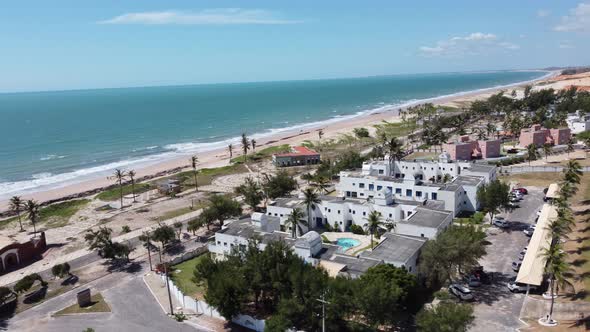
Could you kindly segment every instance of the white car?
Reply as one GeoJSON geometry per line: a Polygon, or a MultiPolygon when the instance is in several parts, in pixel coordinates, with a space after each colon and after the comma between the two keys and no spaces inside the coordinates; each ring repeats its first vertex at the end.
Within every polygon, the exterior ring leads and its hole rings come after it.
{"type": "Polygon", "coordinates": [[[517,198],[517,199],[522,200],[524,197],[524,195],[518,191],[512,191],[510,195],[517,198]]]}
{"type": "Polygon", "coordinates": [[[530,237],[532,236],[534,232],[536,227],[535,225],[532,225],[530,226],[526,229],[523,231],[526,236],[530,237]]]}
{"type": "Polygon", "coordinates": [[[457,284],[451,284],[453,285],[449,286],[449,291],[460,299],[466,301],[470,301],[474,299],[473,295],[470,289],[464,286],[457,284]]]}
{"type": "MultiPolygon", "coordinates": [[[[517,282],[514,280],[506,284],[508,288],[511,292],[519,293],[528,291],[527,290],[527,284],[517,282]]],[[[529,285],[529,291],[533,291],[537,289],[537,286],[533,285],[529,285]]]]}
{"type": "Polygon", "coordinates": [[[495,217],[493,220],[493,225],[494,225],[500,228],[508,228],[510,224],[509,221],[506,220],[502,217],[495,217]]]}

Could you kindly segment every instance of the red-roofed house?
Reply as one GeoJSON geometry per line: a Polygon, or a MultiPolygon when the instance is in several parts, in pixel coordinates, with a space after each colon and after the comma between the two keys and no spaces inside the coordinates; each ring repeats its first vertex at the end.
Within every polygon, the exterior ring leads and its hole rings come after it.
{"type": "Polygon", "coordinates": [[[273,164],[280,167],[305,165],[316,164],[320,163],[320,154],[317,152],[302,146],[298,146],[296,147],[292,147],[290,152],[286,153],[275,154],[272,156],[273,164]]]}
{"type": "Polygon", "coordinates": [[[36,260],[41,258],[41,256],[47,248],[45,236],[45,232],[40,232],[35,236],[28,238],[15,239],[2,236],[0,238],[0,275],[15,270],[36,260]]]}

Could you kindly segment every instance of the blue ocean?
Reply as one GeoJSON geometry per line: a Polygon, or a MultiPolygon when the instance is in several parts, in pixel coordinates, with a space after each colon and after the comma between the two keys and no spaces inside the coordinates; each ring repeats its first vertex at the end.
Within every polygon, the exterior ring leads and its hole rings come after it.
{"type": "Polygon", "coordinates": [[[243,132],[259,137],[305,125],[355,116],[389,106],[395,106],[435,97],[506,85],[532,80],[548,74],[540,71],[505,71],[495,72],[404,75],[342,79],[153,87],[0,94],[0,199],[18,194],[54,188],[89,179],[103,177],[117,167],[137,167],[177,156],[181,156],[225,146],[243,132]]]}

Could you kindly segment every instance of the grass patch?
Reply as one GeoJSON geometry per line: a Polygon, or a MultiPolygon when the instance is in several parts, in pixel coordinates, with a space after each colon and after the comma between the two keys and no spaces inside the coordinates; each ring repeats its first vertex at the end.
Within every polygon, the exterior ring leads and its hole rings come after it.
{"type": "Polygon", "coordinates": [[[434,158],[436,159],[440,153],[436,152],[413,152],[413,153],[403,158],[404,160],[423,159],[430,159],[434,158]]]}
{"type": "MultiPolygon", "coordinates": [[[[290,151],[290,145],[286,144],[282,144],[284,145],[273,146],[262,149],[253,153],[250,153],[247,157],[247,161],[259,161],[263,159],[270,158],[274,154],[278,153],[282,153],[290,151]]],[[[231,159],[231,163],[244,163],[244,155],[231,159]]]]}
{"type": "MultiPolygon", "coordinates": [[[[120,199],[120,190],[118,186],[116,187],[102,192],[96,196],[99,200],[106,201],[114,201],[120,199]]],[[[148,183],[135,183],[135,193],[136,195],[150,190],[156,188],[152,184],[148,183]]],[[[127,195],[132,194],[132,186],[129,184],[123,186],[123,196],[127,195]]]]}
{"type": "Polygon", "coordinates": [[[516,174],[508,176],[502,177],[500,179],[507,183],[511,181],[515,181],[520,183],[521,185],[526,186],[547,187],[552,183],[557,182],[561,179],[562,173],[554,172],[556,173],[544,172],[539,172],[535,173],[528,173],[516,174]]]}
{"type": "MultiPolygon", "coordinates": [[[[199,186],[207,185],[211,184],[213,179],[217,177],[222,176],[234,174],[248,172],[247,168],[242,164],[234,164],[215,168],[205,168],[198,170],[197,181],[199,186]]],[[[194,188],[194,175],[192,170],[173,175],[167,178],[178,179],[181,183],[182,189],[183,191],[189,189],[194,188]]]]}
{"type": "Polygon", "coordinates": [[[205,207],[207,205],[207,201],[202,201],[198,202],[195,202],[195,204],[192,210],[190,206],[168,211],[157,217],[156,219],[161,220],[166,220],[170,219],[198,210],[205,207]]]}
{"type": "MultiPolygon", "coordinates": [[[[91,201],[87,199],[80,199],[78,200],[72,200],[58,203],[47,206],[40,209],[40,218],[39,223],[46,223],[46,227],[53,228],[61,227],[67,224],[72,216],[82,208],[88,204],[91,201]]],[[[0,228],[3,228],[13,222],[18,222],[18,217],[11,217],[11,218],[0,221],[0,228]]],[[[26,212],[22,212],[21,216],[24,227],[29,222],[26,216],[26,212]]]]}
{"type": "Polygon", "coordinates": [[[173,266],[173,272],[171,272],[170,277],[173,281],[176,286],[187,296],[194,298],[201,298],[204,291],[203,285],[199,285],[193,281],[194,276],[193,272],[196,266],[200,264],[206,256],[204,256],[208,254],[204,254],[173,266]]]}
{"type": "Polygon", "coordinates": [[[106,302],[100,293],[95,293],[97,294],[92,295],[91,299],[92,305],[85,307],[80,307],[77,303],[61,310],[55,313],[54,316],[59,316],[76,314],[93,313],[107,312],[111,312],[111,308],[106,302]]]}

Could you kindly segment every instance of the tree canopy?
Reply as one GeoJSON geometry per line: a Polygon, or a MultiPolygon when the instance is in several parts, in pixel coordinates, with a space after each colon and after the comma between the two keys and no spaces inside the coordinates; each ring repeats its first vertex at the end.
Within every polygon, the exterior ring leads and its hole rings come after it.
{"type": "Polygon", "coordinates": [[[419,332],[467,332],[474,320],[473,309],[470,305],[453,303],[451,302],[442,302],[430,308],[425,308],[419,312],[416,318],[416,324],[419,332]]]}

